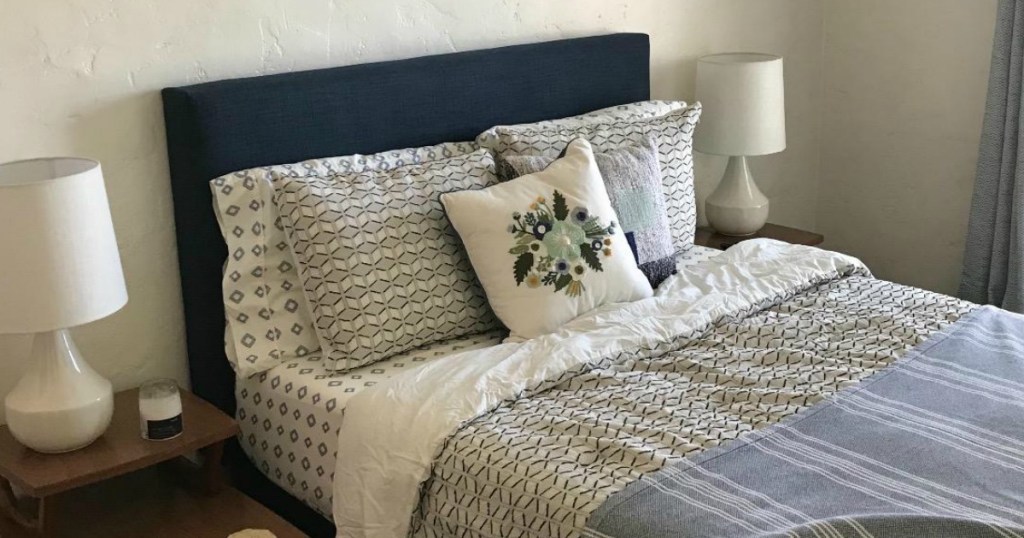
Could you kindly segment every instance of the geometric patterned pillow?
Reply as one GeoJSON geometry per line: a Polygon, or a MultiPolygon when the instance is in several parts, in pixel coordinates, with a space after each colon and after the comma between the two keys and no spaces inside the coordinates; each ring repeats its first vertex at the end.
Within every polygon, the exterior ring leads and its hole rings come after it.
{"type": "Polygon", "coordinates": [[[413,348],[452,338],[500,328],[457,236],[446,217],[438,196],[447,191],[481,189],[497,183],[492,155],[484,149],[473,153],[394,169],[328,177],[295,177],[273,175],[274,201],[288,235],[324,353],[338,372],[373,363],[413,348]]]}
{"type": "Polygon", "coordinates": [[[660,116],[635,119],[612,119],[602,122],[571,126],[536,127],[528,126],[499,126],[479,135],[476,142],[500,155],[511,154],[537,154],[555,156],[571,141],[581,137],[589,141],[595,152],[604,152],[625,146],[641,144],[648,139],[654,140],[658,150],[667,215],[676,251],[683,251],[693,244],[696,225],[696,209],[692,152],[693,134],[701,114],[701,104],[695,104],[660,116]]]}
{"type": "Polygon", "coordinates": [[[293,358],[306,356],[319,350],[320,345],[302,289],[296,266],[275,206],[272,201],[273,189],[269,181],[273,174],[301,177],[313,176],[324,177],[375,170],[383,170],[470,153],[477,149],[474,143],[465,142],[396,150],[371,155],[354,155],[317,159],[296,163],[255,168],[227,174],[211,181],[215,210],[228,251],[222,283],[226,319],[226,353],[237,374],[246,377],[269,369],[293,358]]]}
{"type": "Polygon", "coordinates": [[[493,149],[501,144],[501,132],[528,130],[571,129],[596,123],[604,123],[617,120],[633,120],[658,117],[680,109],[684,109],[689,105],[684,101],[656,100],[647,100],[604,108],[576,116],[524,124],[494,126],[476,137],[476,141],[480,146],[493,149]]]}

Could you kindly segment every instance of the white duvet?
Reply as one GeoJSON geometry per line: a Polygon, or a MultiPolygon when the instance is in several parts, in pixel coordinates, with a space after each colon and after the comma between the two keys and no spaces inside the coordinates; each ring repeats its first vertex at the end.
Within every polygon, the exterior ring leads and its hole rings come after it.
{"type": "Polygon", "coordinates": [[[334,515],[339,537],[396,538],[407,536],[422,484],[430,475],[432,464],[444,441],[461,425],[492,410],[508,400],[538,390],[567,371],[578,370],[602,358],[644,346],[654,345],[706,325],[715,319],[746,308],[812,282],[864,267],[857,259],[837,253],[761,239],[743,242],[709,261],[684,270],[661,285],[655,297],[628,304],[609,305],[579,317],[555,333],[520,343],[507,343],[486,349],[454,355],[408,372],[360,394],[349,402],[340,432],[334,486],[334,515]]]}

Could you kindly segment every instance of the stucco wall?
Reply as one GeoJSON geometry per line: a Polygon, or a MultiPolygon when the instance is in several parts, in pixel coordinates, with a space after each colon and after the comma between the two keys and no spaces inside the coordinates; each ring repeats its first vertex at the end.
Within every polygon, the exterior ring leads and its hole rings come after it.
{"type": "MultiPolygon", "coordinates": [[[[223,1],[199,0],[5,0],[0,9],[0,161],[48,155],[81,155],[99,159],[103,164],[130,295],[129,305],[113,317],[73,331],[88,360],[121,389],[150,378],[164,375],[187,380],[183,326],[173,234],[173,222],[158,90],[163,87],[225,78],[356,63],[616,31],[637,31],[652,34],[654,97],[692,98],[695,59],[702,54],[733,50],[768,51],[786,56],[789,116],[789,151],[753,163],[762,187],[773,199],[773,220],[802,226],[814,226],[822,86],[822,5],[820,0],[516,0],[395,0],[223,1]]],[[[20,375],[28,345],[26,336],[0,336],[0,394],[5,394],[20,375]]],[[[699,193],[703,198],[720,173],[720,160],[698,159],[699,193]]]]}
{"type": "Polygon", "coordinates": [[[983,116],[997,0],[825,0],[825,41],[822,167],[819,186],[818,227],[827,237],[825,247],[850,253],[863,259],[879,277],[946,293],[955,293],[958,284],[983,116]]]}

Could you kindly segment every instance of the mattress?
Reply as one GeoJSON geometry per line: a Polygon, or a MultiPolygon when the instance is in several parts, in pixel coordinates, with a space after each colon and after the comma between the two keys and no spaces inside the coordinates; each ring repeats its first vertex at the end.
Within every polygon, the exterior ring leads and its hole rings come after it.
{"type": "Polygon", "coordinates": [[[241,431],[241,445],[249,457],[264,474],[279,486],[326,517],[331,519],[332,485],[337,449],[338,433],[346,402],[361,391],[407,370],[464,351],[498,345],[506,334],[503,330],[450,340],[395,356],[387,360],[340,374],[327,371],[319,353],[286,363],[270,370],[236,382],[237,416],[241,431]]]}
{"type": "MultiPolygon", "coordinates": [[[[327,370],[319,354],[294,360],[249,378],[239,378],[236,382],[237,417],[241,430],[241,445],[252,462],[273,482],[327,518],[331,519],[333,495],[332,485],[337,453],[338,434],[346,403],[359,392],[406,371],[464,351],[491,347],[501,342],[506,334],[503,330],[455,339],[398,355],[387,360],[338,375],[327,370]]],[[[699,246],[694,246],[678,255],[677,268],[681,270],[693,267],[721,253],[717,250],[699,246]]]]}

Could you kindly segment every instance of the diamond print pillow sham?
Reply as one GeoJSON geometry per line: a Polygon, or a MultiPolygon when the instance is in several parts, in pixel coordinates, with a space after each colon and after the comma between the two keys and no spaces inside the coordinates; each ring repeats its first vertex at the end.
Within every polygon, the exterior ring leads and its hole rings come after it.
{"type": "Polygon", "coordinates": [[[273,174],[274,202],[289,237],[323,351],[337,370],[346,370],[369,364],[422,345],[499,327],[463,249],[439,201],[439,194],[450,190],[480,189],[497,183],[492,155],[484,149],[470,154],[393,169],[335,176],[299,178],[273,174]]]}
{"type": "MultiPolygon", "coordinates": [[[[661,174],[657,151],[651,140],[644,140],[640,145],[629,145],[603,153],[595,153],[595,160],[600,171],[613,208],[640,269],[653,287],[657,287],[662,281],[675,272],[674,244],[666,213],[661,174]]],[[[547,167],[554,159],[550,157],[534,155],[507,155],[501,158],[515,177],[541,171],[547,167]]],[[[501,176],[502,165],[498,165],[499,180],[513,179],[501,176]]]]}
{"type": "Polygon", "coordinates": [[[443,193],[441,200],[453,225],[460,235],[493,310],[515,337],[527,339],[553,332],[572,319],[603,304],[634,301],[652,296],[652,288],[638,268],[618,223],[589,143],[581,138],[569,144],[565,155],[542,171],[480,190],[443,193]]]}
{"type": "Polygon", "coordinates": [[[578,137],[586,138],[599,153],[631,144],[641,143],[645,139],[653,139],[658,147],[667,214],[677,252],[693,244],[696,222],[692,145],[693,134],[701,114],[701,105],[697,103],[688,107],[672,111],[660,116],[635,119],[611,119],[607,121],[575,126],[499,126],[479,135],[477,139],[478,143],[499,155],[512,154],[539,154],[556,156],[567,143],[578,137]]]}
{"type": "Polygon", "coordinates": [[[319,351],[320,346],[302,290],[296,266],[272,197],[271,174],[296,177],[321,176],[383,170],[470,153],[477,149],[475,144],[466,142],[396,150],[370,155],[354,155],[312,160],[299,163],[262,167],[231,173],[211,181],[215,212],[228,250],[222,285],[227,321],[226,332],[226,353],[237,374],[246,377],[271,368],[287,360],[319,351]]]}

